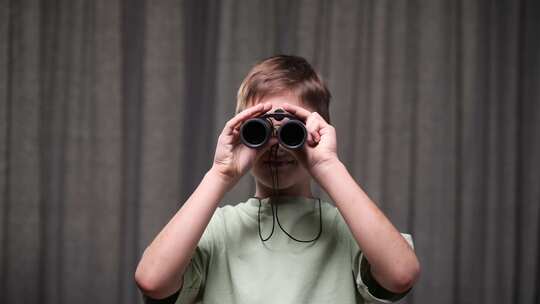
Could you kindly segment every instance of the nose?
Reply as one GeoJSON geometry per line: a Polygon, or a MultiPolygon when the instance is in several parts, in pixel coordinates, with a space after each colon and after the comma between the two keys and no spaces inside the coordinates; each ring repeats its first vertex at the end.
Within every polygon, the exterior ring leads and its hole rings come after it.
{"type": "Polygon", "coordinates": [[[289,152],[285,149],[278,143],[277,143],[271,148],[273,149],[270,149],[266,152],[268,153],[275,156],[277,158],[282,158],[290,155],[290,152],[289,152]]]}

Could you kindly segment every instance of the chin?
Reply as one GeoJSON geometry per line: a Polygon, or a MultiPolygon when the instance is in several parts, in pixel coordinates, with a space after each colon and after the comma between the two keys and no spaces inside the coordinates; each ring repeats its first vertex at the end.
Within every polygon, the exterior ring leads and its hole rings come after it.
{"type": "MultiPolygon", "coordinates": [[[[295,186],[300,182],[306,179],[309,179],[309,174],[306,173],[304,169],[299,166],[301,165],[297,162],[291,165],[287,165],[282,168],[278,167],[277,169],[278,177],[278,184],[277,190],[283,190],[291,188],[295,186]]],[[[260,164],[251,170],[251,175],[260,183],[269,189],[273,189],[272,169],[268,165],[260,164]]]]}
{"type": "MultiPolygon", "coordinates": [[[[295,185],[294,182],[293,182],[289,180],[284,181],[280,179],[278,185],[277,190],[283,190],[291,188],[295,185]]],[[[273,187],[272,181],[271,179],[267,180],[268,179],[263,179],[257,178],[258,181],[266,187],[270,189],[273,189],[274,185],[273,187]]]]}

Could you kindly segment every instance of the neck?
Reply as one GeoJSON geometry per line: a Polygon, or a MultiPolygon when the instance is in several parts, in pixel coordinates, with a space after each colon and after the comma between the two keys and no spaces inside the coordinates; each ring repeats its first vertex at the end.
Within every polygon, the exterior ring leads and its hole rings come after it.
{"type": "Polygon", "coordinates": [[[272,188],[267,186],[263,184],[259,181],[255,180],[256,184],[256,188],[255,197],[264,198],[277,195],[278,196],[290,196],[313,197],[311,190],[310,180],[307,180],[306,182],[293,185],[289,187],[279,189],[275,192],[272,188]]]}

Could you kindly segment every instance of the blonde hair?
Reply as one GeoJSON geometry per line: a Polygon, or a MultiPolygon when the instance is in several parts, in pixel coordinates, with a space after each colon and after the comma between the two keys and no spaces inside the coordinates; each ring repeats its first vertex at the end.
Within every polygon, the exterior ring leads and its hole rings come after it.
{"type": "Polygon", "coordinates": [[[299,56],[283,55],[278,55],[265,59],[255,65],[249,72],[238,89],[237,100],[236,113],[240,112],[249,106],[257,103],[265,97],[287,93],[291,93],[298,97],[303,103],[312,107],[328,122],[330,122],[329,107],[331,96],[329,91],[319,76],[305,59],[299,56]]]}

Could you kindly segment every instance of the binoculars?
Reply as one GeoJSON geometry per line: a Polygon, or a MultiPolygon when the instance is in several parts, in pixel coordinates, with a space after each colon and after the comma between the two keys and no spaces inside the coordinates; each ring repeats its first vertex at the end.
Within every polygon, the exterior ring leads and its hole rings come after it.
{"type": "Polygon", "coordinates": [[[303,122],[302,122],[295,116],[279,108],[272,113],[268,113],[258,117],[249,119],[242,124],[240,128],[240,138],[243,144],[251,148],[257,148],[263,146],[270,138],[272,136],[276,135],[280,144],[284,147],[290,149],[297,149],[303,146],[307,137],[307,131],[303,122]],[[270,118],[273,118],[278,121],[288,118],[288,121],[285,122],[278,127],[274,127],[270,118]]]}

